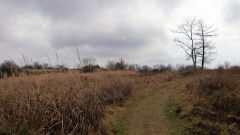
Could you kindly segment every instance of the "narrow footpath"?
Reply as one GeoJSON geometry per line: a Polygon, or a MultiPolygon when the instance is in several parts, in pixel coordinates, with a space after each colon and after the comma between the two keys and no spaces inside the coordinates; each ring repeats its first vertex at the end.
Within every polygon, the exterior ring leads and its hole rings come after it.
{"type": "Polygon", "coordinates": [[[173,82],[166,82],[168,83],[163,83],[159,88],[153,89],[143,93],[135,97],[121,110],[115,115],[112,123],[113,123],[110,129],[110,134],[115,135],[182,135],[178,132],[178,128],[176,124],[172,124],[175,122],[171,122],[166,114],[167,104],[169,104],[171,97],[176,91],[177,87],[175,86],[179,83],[173,82]]]}

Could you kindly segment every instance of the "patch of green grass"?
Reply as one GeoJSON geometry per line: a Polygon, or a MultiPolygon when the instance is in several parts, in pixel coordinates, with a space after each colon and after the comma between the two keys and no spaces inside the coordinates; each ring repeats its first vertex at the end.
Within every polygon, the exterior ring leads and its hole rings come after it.
{"type": "MultiPolygon", "coordinates": [[[[153,97],[155,93],[158,89],[154,89],[146,94],[140,95],[139,96],[132,99],[131,103],[127,104],[127,106],[123,108],[125,109],[117,113],[113,121],[111,121],[107,128],[107,134],[110,135],[124,135],[128,134],[131,127],[130,127],[132,123],[131,122],[132,119],[130,118],[138,114],[134,114],[136,113],[136,108],[140,105],[146,102],[145,99],[148,97],[153,97]]],[[[138,123],[138,121],[139,120],[135,119],[136,121],[134,122],[138,123]]]]}
{"type": "Polygon", "coordinates": [[[128,121],[127,121],[123,118],[121,118],[126,116],[124,115],[122,115],[122,116],[118,118],[115,122],[116,123],[111,123],[113,124],[111,128],[110,126],[110,131],[109,129],[108,134],[113,135],[125,135],[128,131],[129,126],[128,121]]]}
{"type": "MultiPolygon", "coordinates": [[[[107,134],[110,135],[126,135],[128,133],[130,126],[129,126],[130,124],[129,117],[133,115],[134,110],[136,103],[132,104],[127,105],[125,109],[123,110],[122,110],[116,114],[114,120],[109,123],[106,129],[107,129],[107,134]]],[[[145,97],[140,97],[143,98],[145,97]]]]}
{"type": "Polygon", "coordinates": [[[118,113],[112,122],[110,122],[109,126],[107,128],[107,134],[110,135],[125,135],[129,132],[130,126],[130,118],[129,118],[132,114],[132,109],[128,109],[124,110],[118,113]]]}
{"type": "Polygon", "coordinates": [[[165,108],[165,112],[168,117],[172,119],[177,119],[182,111],[182,107],[181,109],[180,105],[173,101],[169,101],[166,106],[165,108]]]}
{"type": "Polygon", "coordinates": [[[192,135],[192,130],[191,132],[192,128],[191,123],[188,122],[184,120],[179,118],[180,115],[183,110],[181,109],[183,108],[181,104],[175,101],[173,97],[170,97],[168,101],[164,107],[164,112],[171,126],[172,125],[170,128],[175,129],[176,132],[178,132],[173,134],[182,135],[192,135]]]}

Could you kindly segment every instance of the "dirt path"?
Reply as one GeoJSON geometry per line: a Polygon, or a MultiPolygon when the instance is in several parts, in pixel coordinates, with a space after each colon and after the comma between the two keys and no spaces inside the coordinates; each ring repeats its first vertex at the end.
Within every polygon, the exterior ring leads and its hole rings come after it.
{"type": "Polygon", "coordinates": [[[148,91],[136,97],[122,110],[116,115],[110,132],[114,135],[179,135],[175,129],[174,130],[174,125],[170,124],[165,112],[166,108],[166,104],[169,102],[169,98],[172,94],[174,91],[174,87],[173,83],[168,83],[161,85],[159,88],[148,91]]]}

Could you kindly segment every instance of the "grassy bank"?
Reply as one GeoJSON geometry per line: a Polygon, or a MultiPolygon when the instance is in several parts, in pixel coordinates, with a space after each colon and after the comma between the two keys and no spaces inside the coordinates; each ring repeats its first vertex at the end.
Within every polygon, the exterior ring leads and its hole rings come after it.
{"type": "Polygon", "coordinates": [[[181,111],[176,119],[183,122],[187,122],[187,126],[183,130],[187,131],[188,134],[193,135],[236,135],[240,134],[240,94],[239,90],[240,86],[240,67],[231,67],[233,68],[226,69],[220,68],[216,70],[210,70],[199,73],[192,74],[185,78],[181,80],[182,82],[179,86],[180,88],[175,95],[174,99],[176,103],[181,105],[181,111]]]}

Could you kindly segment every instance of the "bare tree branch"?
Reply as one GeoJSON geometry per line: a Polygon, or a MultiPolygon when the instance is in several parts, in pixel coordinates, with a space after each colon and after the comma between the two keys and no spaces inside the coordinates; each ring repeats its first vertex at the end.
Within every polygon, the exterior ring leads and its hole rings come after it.
{"type": "Polygon", "coordinates": [[[198,23],[198,29],[196,35],[198,36],[198,40],[197,44],[200,46],[201,50],[200,53],[201,51],[201,61],[202,71],[204,68],[205,63],[209,63],[214,59],[210,57],[215,53],[215,48],[212,42],[212,38],[216,36],[217,36],[216,31],[217,29],[212,25],[207,25],[201,20],[199,20],[198,23]]]}
{"type": "Polygon", "coordinates": [[[198,46],[195,36],[197,35],[195,34],[197,31],[197,22],[195,18],[185,19],[185,23],[182,24],[177,27],[177,30],[173,31],[173,32],[177,34],[181,37],[183,38],[179,39],[181,38],[177,38],[174,40],[184,51],[188,58],[186,59],[191,59],[193,63],[194,68],[196,71],[197,67],[197,57],[198,59],[200,54],[199,51],[199,44],[198,46]]]}

